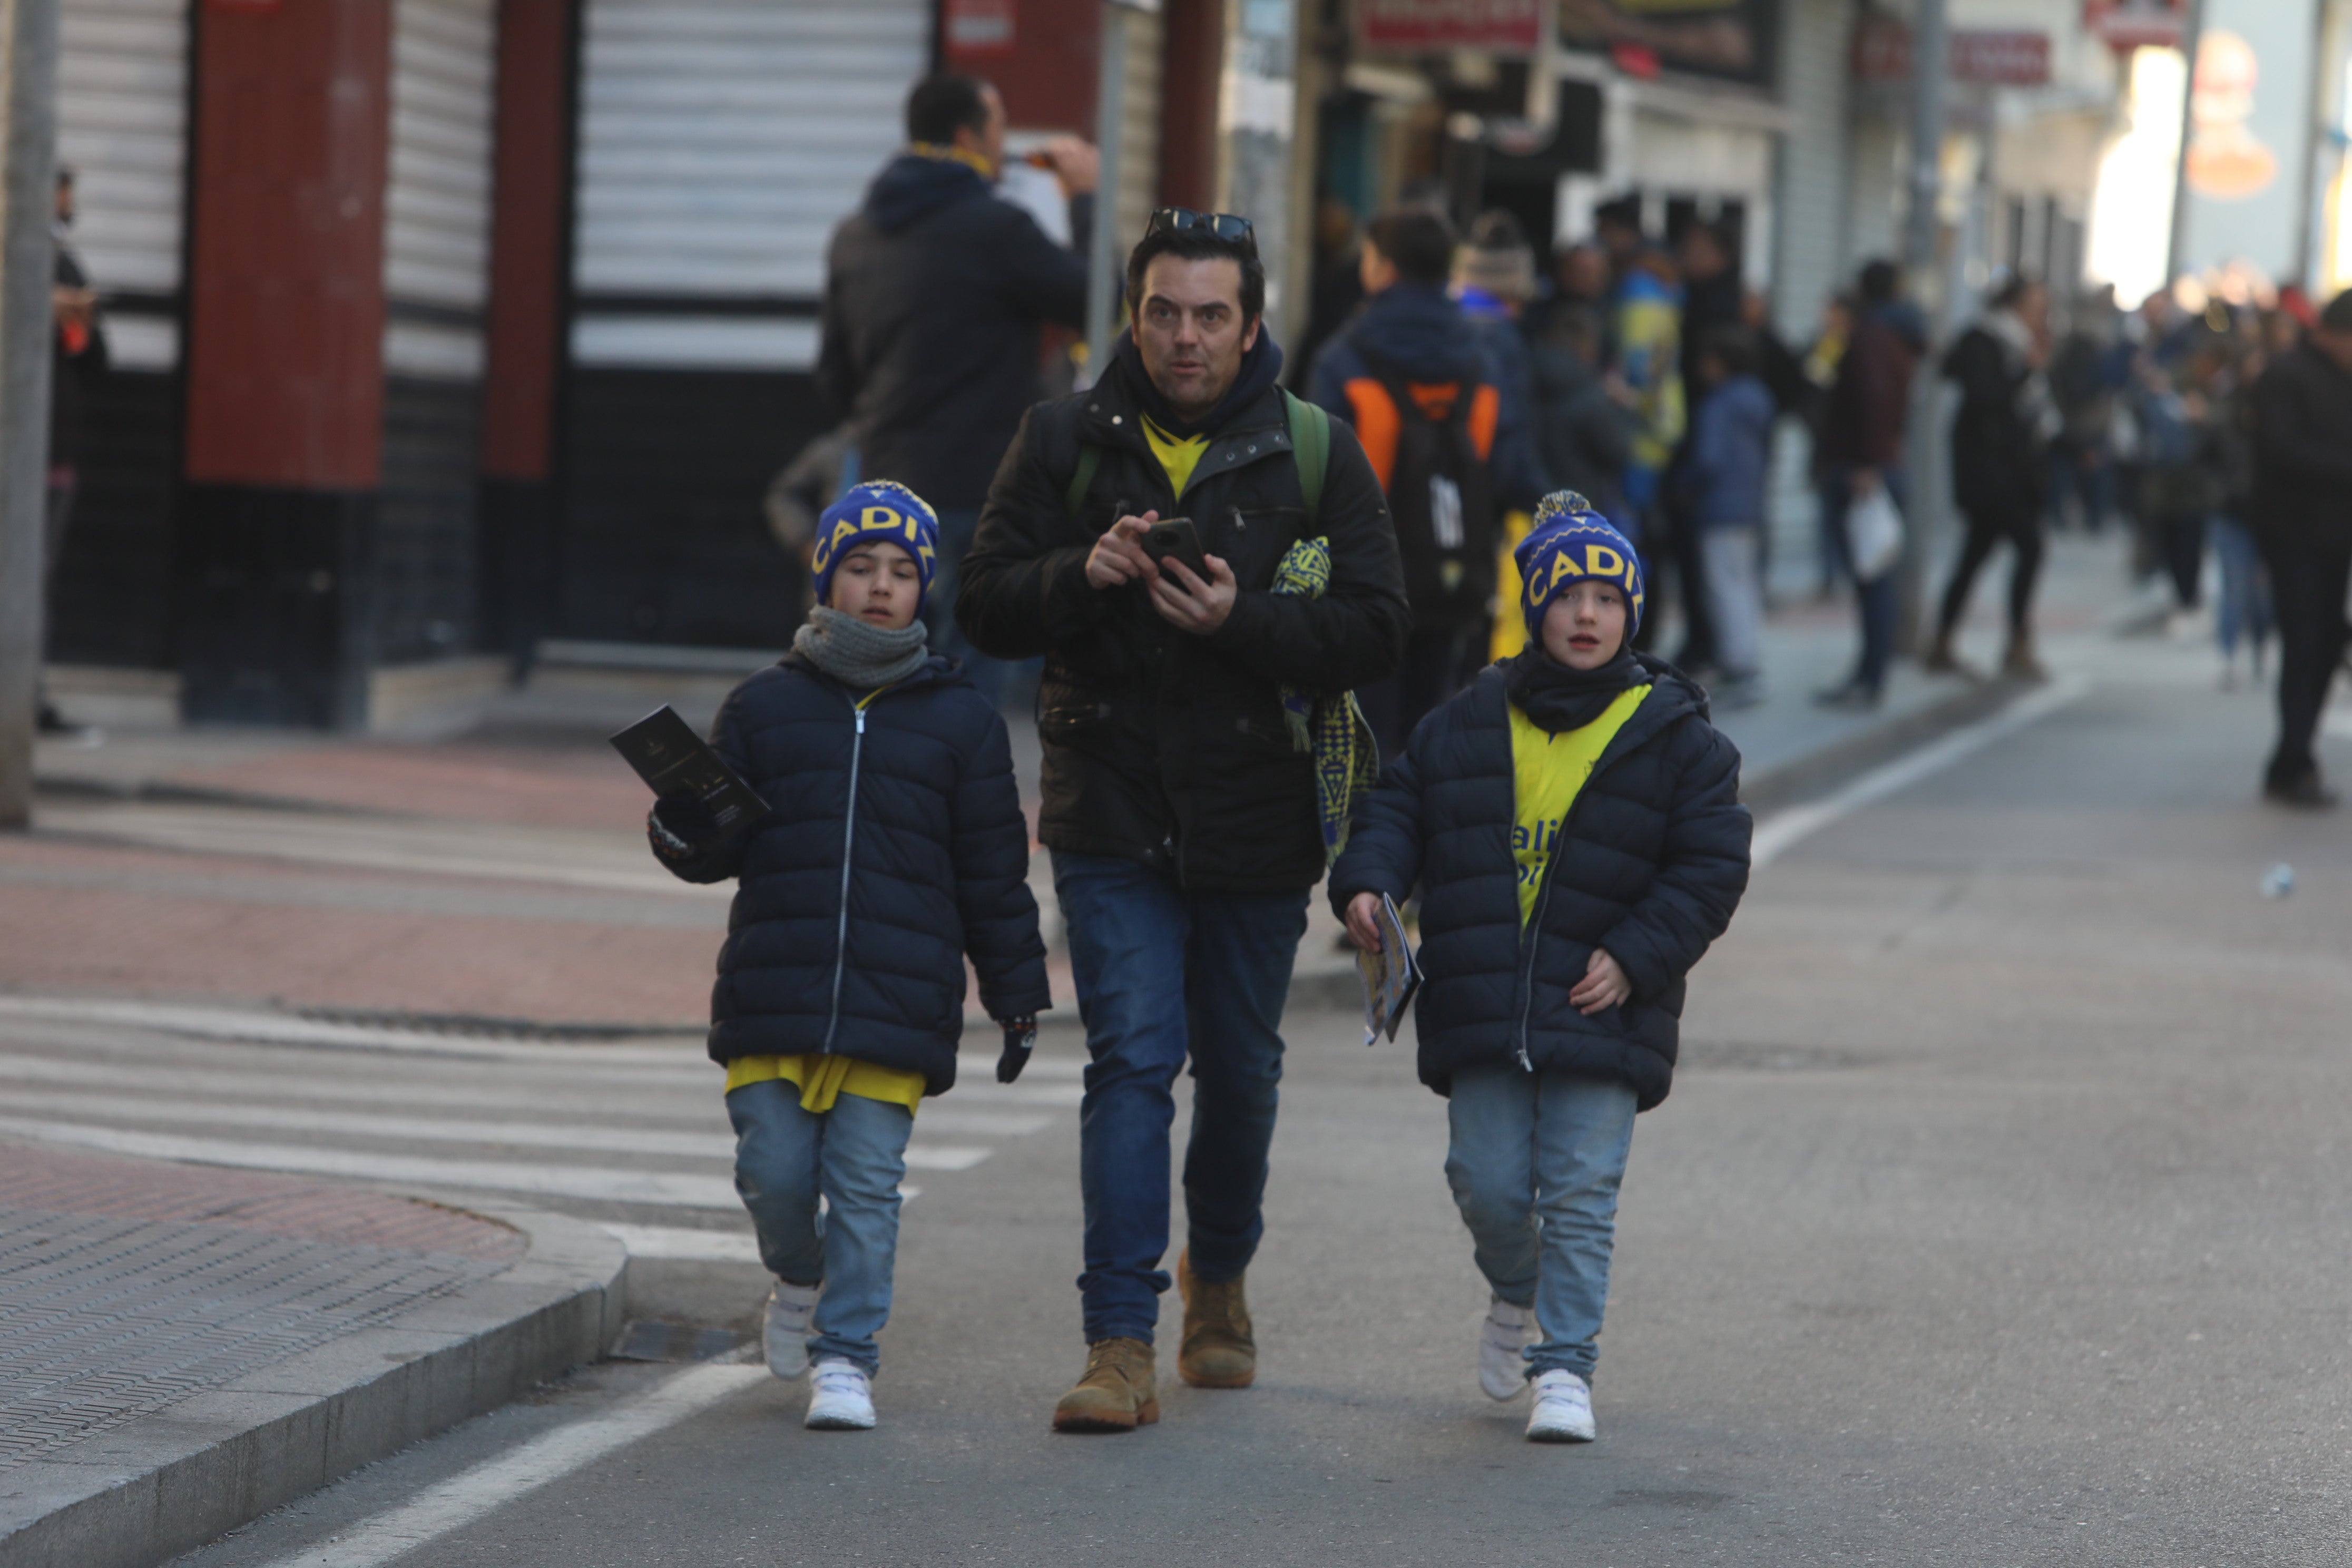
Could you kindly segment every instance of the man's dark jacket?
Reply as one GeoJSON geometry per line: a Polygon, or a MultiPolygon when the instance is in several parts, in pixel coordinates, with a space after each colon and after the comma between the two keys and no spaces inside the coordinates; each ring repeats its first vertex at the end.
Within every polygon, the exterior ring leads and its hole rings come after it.
{"type": "Polygon", "coordinates": [[[2252,419],[2255,461],[2252,521],[2258,533],[2281,542],[2342,540],[2352,533],[2352,377],[2307,340],[2273,363],[2253,386],[2252,419]]]}
{"type": "Polygon", "coordinates": [[[1394,533],[1381,492],[1352,433],[1334,420],[1318,517],[1308,521],[1282,395],[1270,383],[1219,422],[1181,498],[1144,438],[1131,350],[1094,390],[1033,407],[999,470],[964,567],[955,611],[963,633],[981,651],[1002,658],[1045,658],[1037,710],[1044,750],[1040,837],[1055,850],[1138,859],[1171,873],[1189,890],[1288,893],[1311,889],[1325,868],[1311,758],[1293,748],[1279,689],[1328,693],[1351,689],[1389,675],[1400,656],[1409,618],[1394,533]],[[1229,563],[1241,589],[1229,618],[1214,634],[1195,637],[1163,621],[1139,583],[1100,591],[1087,582],[1084,566],[1095,542],[1118,517],[1150,510],[1192,519],[1206,551],[1229,563]],[[1278,563],[1295,542],[1328,537],[1334,566],[1320,598],[1270,593],[1278,563]],[[1065,504],[1085,446],[1100,449],[1100,463],[1075,515],[1065,504]]]}
{"type": "Polygon", "coordinates": [[[1823,404],[1814,443],[1813,467],[1818,475],[1834,468],[1885,469],[1901,462],[1914,374],[1927,343],[1924,321],[1909,302],[1892,300],[1862,305],[1851,340],[1838,365],[1835,380],[1823,404]]]}
{"type": "MultiPolygon", "coordinates": [[[[972,168],[952,160],[907,153],[889,163],[870,186],[864,207],[837,229],[830,248],[818,383],[856,430],[862,476],[903,482],[939,510],[977,509],[1024,408],[1038,396],[1041,324],[1082,325],[1087,289],[1083,233],[1076,252],[1055,245],[1025,211],[1003,199],[972,168]]],[[[1073,228],[1086,226],[1092,199],[1073,201],[1073,228]]]]}
{"type": "Polygon", "coordinates": [[[1685,975],[1727,925],[1748,883],[1752,820],[1738,798],[1738,752],[1707,721],[1704,691],[1663,661],[1640,655],[1654,689],[1597,760],[1555,842],[1531,921],[1522,929],[1513,839],[1517,811],[1505,663],[1488,668],[1467,689],[1428,716],[1355,816],[1349,846],[1332,870],[1328,895],[1339,911],[1359,892],[1384,892],[1402,901],[1418,882],[1422,891],[1419,962],[1427,978],[1415,1004],[1421,1079],[1443,1095],[1462,1068],[1499,1062],[1628,1082],[1644,1110],[1666,1098],[1676,1057],[1685,975]],[[1633,987],[1631,1001],[1588,1018],[1568,1001],[1597,945],[1613,955],[1633,987]]]}
{"type": "Polygon", "coordinates": [[[713,994],[709,1051],[713,1058],[826,1052],[923,1074],[933,1095],[953,1086],[966,988],[964,953],[970,953],[987,1013],[1001,1020],[1034,1015],[1051,1005],[1034,900],[1026,883],[1030,843],[1002,719],[951,659],[940,656],[866,704],[861,735],[854,694],[795,652],[740,685],[722,707],[711,737],[715,750],[772,807],[755,829],[670,856],[655,835],[656,855],[683,880],[706,883],[740,877],[713,994]]]}
{"type": "Polygon", "coordinates": [[[1965,510],[1990,518],[2037,513],[2042,503],[2044,467],[2043,445],[2024,400],[2033,369],[1990,331],[1975,325],[1960,335],[1945,356],[1941,372],[1958,387],[1961,401],[1953,416],[1950,450],[1954,500],[1965,510]]]}

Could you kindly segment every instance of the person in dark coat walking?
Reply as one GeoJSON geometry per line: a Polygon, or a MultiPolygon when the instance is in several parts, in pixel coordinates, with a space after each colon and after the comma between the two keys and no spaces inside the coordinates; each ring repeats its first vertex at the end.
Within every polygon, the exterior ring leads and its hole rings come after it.
{"type": "Polygon", "coordinates": [[[2281,644],[2278,686],[2279,736],[2265,773],[2264,794],[2277,804],[2313,808],[2333,807],[2338,798],[2322,781],[2313,742],[2336,670],[2347,648],[2346,597],[2352,573],[2352,289],[2332,299],[2299,344],[2271,363],[2254,386],[2252,404],[2254,452],[2253,531],[2269,570],[2281,644]]]}
{"type": "MultiPolygon", "coordinates": [[[[51,596],[79,488],[86,439],[86,406],[109,366],[107,339],[89,278],[67,237],[76,213],[76,174],[70,167],[59,167],[56,178],[53,235],[52,336],[48,458],[43,549],[44,598],[51,596]]],[[[52,703],[44,686],[37,700],[37,724],[42,733],[74,733],[77,730],[52,703]]],[[[57,624],[53,608],[46,624],[57,624]]]]}
{"type": "Polygon", "coordinates": [[[1397,751],[1422,716],[1458,689],[1486,659],[1499,525],[1498,497],[1541,487],[1528,476],[1528,442],[1494,360],[1464,310],[1445,292],[1454,248],[1452,226],[1433,212],[1403,207],[1373,219],[1363,241],[1362,276],[1370,300],[1356,319],[1320,351],[1308,380],[1308,398],[1353,427],[1393,513],[1413,616],[1410,640],[1396,676],[1364,691],[1362,703],[1384,753],[1397,751]],[[1435,499],[1441,488],[1452,491],[1451,523],[1435,499]],[[1444,475],[1431,464],[1443,452],[1453,465],[1444,475]]]}
{"type": "Polygon", "coordinates": [[[877,1334],[888,1316],[904,1152],[921,1100],[954,1086],[970,954],[984,1007],[1007,1036],[998,1078],[1017,1077],[1050,995],[1035,903],[1026,883],[1030,845],[1003,721],[949,658],[929,654],[917,612],[937,573],[937,525],[929,507],[902,486],[875,481],[854,487],[821,517],[812,561],[819,603],[782,661],[738,686],[721,708],[711,739],[718,754],[770,809],[752,824],[722,826],[692,795],[665,795],[647,820],[655,855],[682,880],[739,880],[713,994],[709,1054],[727,1068],[727,1107],[738,1137],[736,1179],[774,1284],[764,1325],[768,1365],[779,1377],[796,1377],[814,1362],[810,1427],[871,1427],[877,1334]]]}
{"type": "Polygon", "coordinates": [[[829,252],[816,383],[850,426],[860,473],[895,478],[937,507],[941,525],[940,580],[927,598],[927,620],[941,650],[964,655],[971,680],[995,699],[1004,673],[956,639],[952,614],[961,567],[992,476],[1025,408],[1040,395],[1040,341],[1044,325],[1083,326],[1097,154],[1085,142],[1062,137],[1043,150],[1071,204],[1073,248],[1057,247],[1024,209],[994,195],[1004,155],[1005,110],[994,88],[972,77],[942,73],[918,83],[907,101],[908,150],[892,158],[869,186],[863,207],[835,231],[829,252]]]}
{"type": "Polygon", "coordinates": [[[2008,542],[2015,552],[2008,601],[2008,639],[2000,668],[2004,675],[2039,680],[2044,674],[2033,652],[2032,602],[2043,552],[2043,487],[2046,472],[2045,443],[2059,423],[2041,369],[2047,357],[2047,293],[2038,283],[2013,276],[1995,292],[1982,318],[1960,336],[1945,357],[1942,370],[1961,394],[1950,437],[1954,499],[1967,521],[1960,552],[1942,602],[1937,637],[1924,667],[1934,672],[1961,669],[1953,644],[1977,575],[2000,542],[2008,542]]]}
{"type": "Polygon", "coordinates": [[[1662,1103],[1671,1085],[1687,973],[1727,927],[1747,886],[1752,823],[1738,796],[1738,752],[1708,721],[1705,692],[1670,666],[1631,647],[1644,600],[1638,560],[1622,536],[1565,496],[1551,499],[1519,553],[1528,646],[1428,718],[1359,812],[1349,847],[1332,871],[1328,896],[1360,947],[1379,952],[1381,903],[1422,889],[1418,1054],[1421,1080],[1446,1098],[1453,1137],[1446,1172],[1493,1296],[1478,1353],[1481,1386],[1497,1401],[1535,1384],[1528,1436],[1536,1440],[1591,1440],[1590,1386],[1607,1292],[1616,1202],[1636,1114],[1662,1103]]]}
{"type": "Polygon", "coordinates": [[[1191,1058],[1195,1110],[1183,1175],[1189,1239],[1178,1268],[1186,1304],[1179,1373],[1195,1386],[1245,1387],[1257,1365],[1243,1279],[1258,1245],[1283,1048],[1279,1027],[1307,903],[1372,754],[1345,693],[1391,673],[1402,648],[1409,614],[1397,544],[1377,479],[1351,432],[1277,389],[1282,353],[1264,329],[1265,273],[1249,225],[1238,216],[1161,208],[1127,262],[1133,322],[1094,389],[1031,409],[998,474],[967,563],[959,618],[973,644],[1000,658],[1043,657],[1041,839],[1051,851],[1090,1057],[1081,1124],[1087,1368],[1054,1415],[1063,1430],[1119,1432],[1158,1418],[1153,1342],[1169,1231],[1169,1149],[1175,1076],[1191,1058]],[[1202,558],[1187,565],[1190,542],[1154,523],[1184,518],[1202,558]]]}
{"type": "Polygon", "coordinates": [[[1899,508],[1904,502],[1903,455],[1913,377],[1927,343],[1926,327],[1916,307],[1901,298],[1901,276],[1894,263],[1882,259],[1867,263],[1859,273],[1852,330],[1822,410],[1814,442],[1813,468],[1826,531],[1854,581],[1861,632],[1857,668],[1847,681],[1817,694],[1817,700],[1832,707],[1869,709],[1879,703],[1893,651],[1899,602],[1898,574],[1891,566],[1866,580],[1854,567],[1846,522],[1853,506],[1884,488],[1899,508]]]}

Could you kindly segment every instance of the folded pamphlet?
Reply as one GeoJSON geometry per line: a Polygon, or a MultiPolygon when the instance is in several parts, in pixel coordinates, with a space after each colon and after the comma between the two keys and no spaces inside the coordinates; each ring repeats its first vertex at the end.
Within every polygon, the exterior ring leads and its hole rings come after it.
{"type": "Polygon", "coordinates": [[[753,824],[770,812],[767,805],[671,707],[667,705],[609,738],[612,744],[658,797],[683,792],[700,801],[722,831],[753,824]]]}
{"type": "Polygon", "coordinates": [[[1385,893],[1375,923],[1382,942],[1379,952],[1358,950],[1357,963],[1366,996],[1366,1046],[1375,1045],[1383,1035],[1392,1042],[1403,1016],[1422,983],[1422,973],[1414,959],[1401,914],[1393,899],[1385,893]]]}

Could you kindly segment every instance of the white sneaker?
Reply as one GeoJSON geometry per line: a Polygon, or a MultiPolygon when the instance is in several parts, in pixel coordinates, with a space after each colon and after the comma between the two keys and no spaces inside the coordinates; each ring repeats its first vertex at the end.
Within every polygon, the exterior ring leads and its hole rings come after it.
{"type": "Polygon", "coordinates": [[[1515,1306],[1496,1297],[1482,1324],[1478,1358],[1479,1384],[1489,1398],[1506,1402],[1524,1391],[1528,1382],[1524,1349],[1534,1339],[1537,1328],[1533,1308],[1515,1306]]]}
{"type": "Polygon", "coordinates": [[[802,1376],[807,1367],[806,1342],[819,1288],[777,1281],[767,1302],[763,1329],[763,1348],[768,1369],[777,1377],[792,1381],[802,1376]]]}
{"type": "Polygon", "coordinates": [[[1528,1440],[1538,1442],[1591,1442],[1596,1438],[1597,1429],[1591,1408],[1589,1384],[1583,1377],[1561,1368],[1543,1372],[1535,1381],[1535,1398],[1526,1433],[1528,1440]]]}
{"type": "Polygon", "coordinates": [[[876,1414],[871,1399],[869,1377],[860,1368],[845,1361],[832,1360],[816,1363],[812,1373],[812,1394],[804,1423],[809,1429],[846,1430],[871,1429],[876,1424],[876,1414]]]}

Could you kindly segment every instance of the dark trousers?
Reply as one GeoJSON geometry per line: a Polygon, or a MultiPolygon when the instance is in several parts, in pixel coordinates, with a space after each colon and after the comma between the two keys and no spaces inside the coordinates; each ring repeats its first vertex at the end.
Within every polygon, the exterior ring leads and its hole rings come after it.
{"type": "MultiPolygon", "coordinates": [[[[1835,466],[1822,476],[1819,491],[1825,541],[1832,542],[1838,569],[1854,582],[1860,639],[1856,668],[1850,683],[1874,694],[1883,689],[1893,650],[1900,607],[1900,565],[1890,565],[1870,581],[1862,581],[1853,570],[1845,521],[1853,500],[1852,469],[1835,466]]],[[[1899,469],[1882,470],[1882,478],[1899,510],[1908,510],[1906,479],[1899,469]]]]}
{"type": "Polygon", "coordinates": [[[1414,727],[1435,708],[1463,689],[1485,663],[1491,630],[1483,623],[1474,626],[1414,629],[1409,636],[1403,658],[1395,674],[1358,690],[1358,700],[1377,741],[1383,763],[1401,755],[1414,727]]]}
{"type": "Polygon", "coordinates": [[[2273,788],[2287,788],[2317,773],[2313,742],[2335,671],[2347,647],[2346,595],[2352,578],[2352,531],[2339,530],[2322,535],[2300,528],[2287,532],[2265,531],[2261,541],[2269,572],[2281,643],[2278,689],[2280,733],[2267,773],[2267,783],[2273,788]]]}
{"type": "Polygon", "coordinates": [[[1948,639],[1957,628],[1977,576],[1998,544],[2006,540],[2014,546],[2015,555],[2010,584],[2008,613],[2011,637],[2022,637],[2029,630],[2032,596],[2043,554],[2042,521],[2038,508],[2025,505],[1969,509],[1961,552],[1943,600],[1938,632],[1948,639]]]}
{"type": "Polygon", "coordinates": [[[1683,611],[1684,637],[1673,661],[1683,669],[1711,668],[1717,663],[1716,626],[1708,595],[1702,531],[1687,507],[1670,507],[1670,547],[1675,582],[1676,601],[1683,611]]]}

